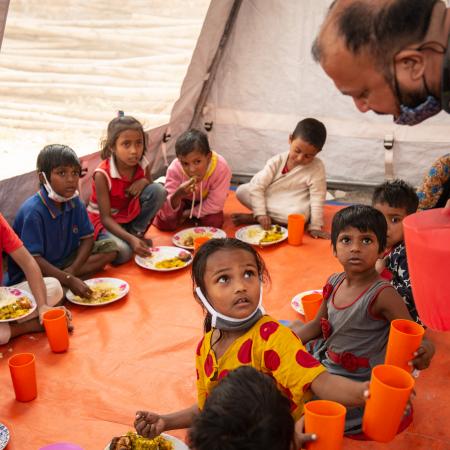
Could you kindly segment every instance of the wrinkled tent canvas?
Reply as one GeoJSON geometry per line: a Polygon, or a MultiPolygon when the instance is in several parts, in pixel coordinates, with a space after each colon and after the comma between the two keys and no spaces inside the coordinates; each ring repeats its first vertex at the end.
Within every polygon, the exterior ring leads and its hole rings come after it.
{"type": "MultiPolygon", "coordinates": [[[[79,155],[91,155],[97,150],[100,134],[117,109],[123,109],[143,120],[149,131],[150,150],[154,173],[161,173],[173,157],[176,137],[191,125],[201,128],[213,126],[208,134],[212,147],[225,156],[236,175],[251,175],[261,168],[270,156],[287,149],[288,135],[299,119],[312,116],[326,123],[329,135],[321,157],[326,165],[328,180],[346,183],[375,184],[392,174],[417,184],[432,161],[447,151],[450,132],[446,115],[441,114],[416,127],[401,127],[394,124],[391,118],[359,113],[350,99],[341,95],[311,57],[310,48],[330,1],[304,0],[214,0],[210,2],[184,2],[186,7],[174,7],[175,15],[162,21],[152,15],[152,7],[147,8],[146,14],[132,14],[134,8],[148,2],[132,0],[127,2],[50,2],[45,17],[11,18],[13,38],[18,39],[21,33],[36,32],[37,50],[29,60],[20,45],[8,44],[8,27],[0,58],[2,82],[7,90],[17,89],[20,101],[9,94],[3,113],[2,136],[7,128],[34,130],[52,142],[57,140],[60,127],[64,131],[63,142],[74,147],[79,155]],[[205,19],[183,81],[186,62],[181,55],[186,53],[189,33],[205,19]],[[52,88],[61,93],[61,103],[38,103],[48,96],[52,88]],[[385,151],[383,143],[386,134],[394,137],[393,151],[385,151]],[[58,50],[52,40],[52,35],[65,35],[58,50]],[[204,102],[198,102],[206,83],[209,90],[204,102]],[[61,16],[60,23],[52,19],[51,7],[61,16]],[[178,82],[166,83],[178,70],[178,82]],[[196,105],[202,113],[193,121],[196,105]],[[234,7],[238,9],[232,21],[229,16],[234,7]],[[93,46],[90,52],[82,49],[89,43],[93,46]],[[210,70],[215,57],[220,61],[210,70]],[[35,102],[31,105],[26,103],[27,96],[35,102]],[[175,103],[174,91],[181,94],[175,103]],[[84,11],[83,17],[77,17],[77,11],[84,11]],[[133,58],[125,57],[133,51],[133,58]],[[228,22],[228,33],[223,32],[228,22]]],[[[29,176],[14,178],[2,183],[2,207],[9,218],[17,204],[35,189],[35,179],[29,176]]],[[[39,145],[25,155],[22,173],[32,171],[39,145]]],[[[22,141],[19,149],[8,147],[9,156],[24,153],[22,141]]],[[[98,162],[98,154],[85,159],[91,168],[98,162]]],[[[8,170],[6,178],[16,174],[8,170]]]]}

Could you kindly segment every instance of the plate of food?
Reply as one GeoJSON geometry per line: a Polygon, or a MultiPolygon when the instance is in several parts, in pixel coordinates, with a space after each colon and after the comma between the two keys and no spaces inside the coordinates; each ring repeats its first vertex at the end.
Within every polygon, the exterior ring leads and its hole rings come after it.
{"type": "Polygon", "coordinates": [[[0,450],[1,450],[5,449],[9,441],[10,435],[8,428],[4,424],[0,423],[0,450]]]}
{"type": "Polygon", "coordinates": [[[210,227],[194,227],[186,229],[180,231],[173,236],[172,241],[176,246],[190,250],[194,249],[194,239],[198,237],[221,238],[226,238],[226,234],[224,230],[218,228],[210,227]]]}
{"type": "Polygon", "coordinates": [[[256,224],[243,227],[236,231],[235,237],[240,240],[253,245],[267,246],[275,244],[284,241],[288,236],[288,232],[286,228],[282,226],[278,225],[272,225],[269,230],[265,230],[259,225],[256,224]]]}
{"type": "Polygon", "coordinates": [[[113,438],[111,442],[106,446],[104,450],[134,450],[138,449],[153,450],[189,450],[186,444],[180,440],[170,435],[164,433],[153,439],[148,439],[138,435],[133,432],[128,432],[126,435],[113,438]]]}
{"type": "Polygon", "coordinates": [[[317,293],[322,294],[322,289],[319,289],[315,290],[311,290],[300,293],[294,296],[291,301],[291,305],[293,309],[297,312],[302,315],[304,315],[304,311],[302,302],[302,298],[307,295],[313,294],[317,293]]]}
{"type": "Polygon", "coordinates": [[[70,289],[66,294],[66,298],[72,303],[85,306],[99,306],[108,304],[119,300],[126,296],[129,291],[129,286],[127,282],[116,278],[93,278],[85,281],[92,291],[91,297],[87,298],[83,298],[74,294],[70,289]]]}
{"type": "Polygon", "coordinates": [[[9,322],[24,318],[31,314],[36,309],[37,305],[33,296],[29,292],[13,287],[0,287],[0,322],[9,322]]]}
{"type": "Polygon", "coordinates": [[[180,247],[166,246],[155,247],[150,248],[151,256],[147,257],[142,257],[138,255],[135,256],[135,262],[140,266],[146,269],[167,272],[181,269],[191,264],[193,258],[191,253],[185,250],[180,250],[180,247]]]}

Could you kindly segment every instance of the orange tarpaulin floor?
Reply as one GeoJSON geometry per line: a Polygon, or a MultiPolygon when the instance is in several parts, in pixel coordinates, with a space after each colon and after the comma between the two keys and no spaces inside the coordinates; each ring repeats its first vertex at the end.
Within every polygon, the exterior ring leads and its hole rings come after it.
{"type": "MultiPolygon", "coordinates": [[[[0,348],[0,421],[9,427],[11,436],[7,450],[36,450],[47,444],[58,442],[73,442],[87,450],[103,450],[112,437],[132,428],[135,410],[145,409],[164,413],[191,405],[196,399],[194,359],[194,350],[202,334],[202,311],[193,298],[189,269],[166,273],[159,273],[140,268],[133,261],[118,268],[111,268],[101,275],[124,279],[131,285],[130,293],[124,300],[100,307],[80,307],[70,304],[74,319],[75,330],[70,340],[70,350],[64,354],[51,353],[44,333],[21,337],[0,348]],[[8,356],[25,351],[36,354],[38,398],[28,403],[20,403],[15,400],[7,363],[8,356]]],[[[450,398],[447,383],[450,379],[450,333],[431,333],[438,350],[430,369],[421,373],[416,385],[415,416],[413,425],[389,444],[344,440],[344,450],[371,449],[439,450],[450,449],[450,398]]],[[[290,307],[290,299],[299,292],[322,287],[328,275],[341,269],[332,253],[329,241],[315,240],[306,235],[303,246],[293,247],[286,243],[260,249],[272,277],[272,285],[265,288],[264,305],[269,313],[279,319],[294,319],[298,316],[290,307]]],[[[224,229],[232,237],[236,229],[229,218],[232,211],[243,210],[231,192],[225,208],[226,218],[224,229]]],[[[171,233],[163,233],[152,227],[150,233],[155,245],[171,245],[171,233]]],[[[338,207],[326,205],[327,224],[338,207]]],[[[172,431],[173,435],[183,438],[185,431],[172,431]]]]}

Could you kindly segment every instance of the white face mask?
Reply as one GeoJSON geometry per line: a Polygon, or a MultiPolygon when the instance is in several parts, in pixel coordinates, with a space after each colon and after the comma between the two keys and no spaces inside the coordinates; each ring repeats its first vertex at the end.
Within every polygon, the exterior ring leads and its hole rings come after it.
{"type": "Polygon", "coordinates": [[[260,296],[258,304],[254,312],[253,312],[247,317],[239,319],[224,315],[216,311],[204,295],[199,287],[195,287],[195,291],[197,295],[206,309],[211,315],[211,327],[226,331],[235,331],[248,329],[259,320],[259,318],[265,314],[265,310],[262,306],[262,287],[260,287],[260,296]]]}
{"type": "Polygon", "coordinates": [[[77,189],[71,197],[65,197],[60,195],[54,191],[49,182],[44,172],[40,172],[44,180],[43,184],[47,192],[49,198],[55,201],[56,202],[63,203],[69,201],[74,198],[80,195],[77,189]]]}

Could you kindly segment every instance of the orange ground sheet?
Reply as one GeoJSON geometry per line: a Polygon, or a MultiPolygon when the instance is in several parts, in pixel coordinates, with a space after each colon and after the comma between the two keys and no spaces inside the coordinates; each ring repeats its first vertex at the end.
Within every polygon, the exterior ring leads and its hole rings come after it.
{"type": "MultiPolygon", "coordinates": [[[[21,337],[0,348],[0,422],[6,424],[12,434],[7,450],[36,450],[47,444],[58,442],[72,442],[88,450],[102,450],[112,437],[131,429],[136,409],[146,409],[164,413],[191,405],[196,399],[194,359],[195,348],[202,335],[202,311],[193,298],[189,269],[160,273],[140,268],[133,261],[118,268],[111,268],[101,275],[124,279],[131,285],[130,293],[125,299],[103,307],[80,307],[70,304],[74,319],[75,330],[70,340],[70,350],[64,354],[53,354],[43,333],[21,337]],[[7,361],[10,355],[24,351],[36,353],[38,396],[32,403],[15,402],[7,361]]],[[[421,373],[416,385],[415,416],[413,425],[389,444],[344,440],[344,450],[371,449],[439,450],[450,449],[450,398],[448,384],[450,377],[450,333],[431,333],[438,351],[430,369],[421,373]]],[[[299,292],[322,287],[328,275],[341,269],[333,255],[329,242],[305,237],[303,246],[293,248],[287,242],[260,250],[271,274],[272,285],[265,289],[264,304],[269,313],[278,319],[295,319],[298,315],[290,306],[290,299],[299,292]]],[[[236,230],[230,219],[231,211],[245,211],[231,192],[225,208],[226,218],[224,228],[231,237],[236,230]]],[[[152,227],[150,233],[155,245],[171,245],[171,233],[163,233],[152,227]]],[[[339,207],[326,205],[327,224],[339,207]]],[[[173,435],[183,438],[185,431],[173,431],[173,435]]]]}

